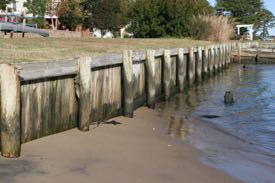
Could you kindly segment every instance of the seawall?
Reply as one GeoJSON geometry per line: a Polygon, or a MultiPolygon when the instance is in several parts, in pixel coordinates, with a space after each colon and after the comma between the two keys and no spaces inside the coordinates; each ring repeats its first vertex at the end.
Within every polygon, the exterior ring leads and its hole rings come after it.
{"type": "Polygon", "coordinates": [[[1,107],[0,143],[2,156],[12,158],[20,156],[21,148],[21,144],[40,138],[68,130],[76,127],[82,131],[89,131],[89,124],[106,120],[116,116],[123,115],[129,117],[133,117],[134,110],[142,106],[146,105],[152,109],[159,100],[168,100],[173,95],[178,92],[182,92],[190,86],[197,82],[202,82],[209,77],[213,76],[228,67],[232,61],[232,57],[231,53],[241,47],[248,48],[256,46],[257,42],[249,42],[247,43],[232,43],[212,45],[202,47],[150,50],[142,52],[134,52],[130,50],[125,50],[120,54],[114,54],[91,58],[92,57],[85,57],[65,61],[40,63],[10,64],[2,64],[0,77],[1,107]]]}

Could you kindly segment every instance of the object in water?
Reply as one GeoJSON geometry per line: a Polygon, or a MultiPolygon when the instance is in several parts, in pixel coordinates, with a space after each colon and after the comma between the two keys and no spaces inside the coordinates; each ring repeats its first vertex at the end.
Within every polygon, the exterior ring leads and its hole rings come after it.
{"type": "Polygon", "coordinates": [[[203,118],[213,119],[218,118],[221,116],[215,115],[202,115],[203,118]]]}
{"type": "Polygon", "coordinates": [[[234,103],[234,97],[232,92],[231,91],[227,91],[225,94],[224,99],[224,103],[226,104],[230,104],[234,103]]]}

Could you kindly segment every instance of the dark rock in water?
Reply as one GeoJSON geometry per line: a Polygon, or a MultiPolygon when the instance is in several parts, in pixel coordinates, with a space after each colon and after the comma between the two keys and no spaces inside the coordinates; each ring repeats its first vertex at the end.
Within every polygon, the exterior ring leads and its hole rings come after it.
{"type": "Polygon", "coordinates": [[[224,103],[226,104],[230,104],[234,103],[234,97],[232,92],[231,91],[227,91],[225,94],[224,99],[224,103]]]}
{"type": "Polygon", "coordinates": [[[221,116],[215,115],[203,115],[201,116],[205,118],[212,119],[219,118],[221,116]]]}

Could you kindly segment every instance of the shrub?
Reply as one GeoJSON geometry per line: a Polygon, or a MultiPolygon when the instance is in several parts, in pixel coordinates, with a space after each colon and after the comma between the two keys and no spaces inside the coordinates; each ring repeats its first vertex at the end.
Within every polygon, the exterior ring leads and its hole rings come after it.
{"type": "Polygon", "coordinates": [[[196,39],[221,42],[229,40],[230,39],[232,35],[234,30],[233,25],[230,21],[228,17],[220,16],[196,16],[198,17],[194,17],[193,32],[193,37],[196,39]]]}

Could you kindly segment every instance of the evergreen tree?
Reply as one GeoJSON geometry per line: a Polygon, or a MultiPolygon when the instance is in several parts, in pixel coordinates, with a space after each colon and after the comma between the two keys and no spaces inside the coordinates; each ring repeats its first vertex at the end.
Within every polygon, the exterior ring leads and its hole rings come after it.
{"type": "Polygon", "coordinates": [[[186,37],[192,35],[192,25],[194,20],[193,17],[199,15],[211,14],[212,10],[207,0],[195,0],[193,1],[185,0],[136,0],[130,12],[131,25],[129,31],[133,32],[136,37],[140,37],[144,38],[149,37],[186,37]]]}
{"type": "Polygon", "coordinates": [[[112,2],[109,1],[111,0],[85,0],[81,3],[84,9],[85,16],[84,23],[85,26],[91,28],[95,28],[95,27],[99,29],[103,32],[103,34],[108,31],[110,31],[114,33],[117,33],[120,29],[121,28],[128,24],[128,19],[127,14],[130,4],[131,0],[112,0],[112,2]]]}

